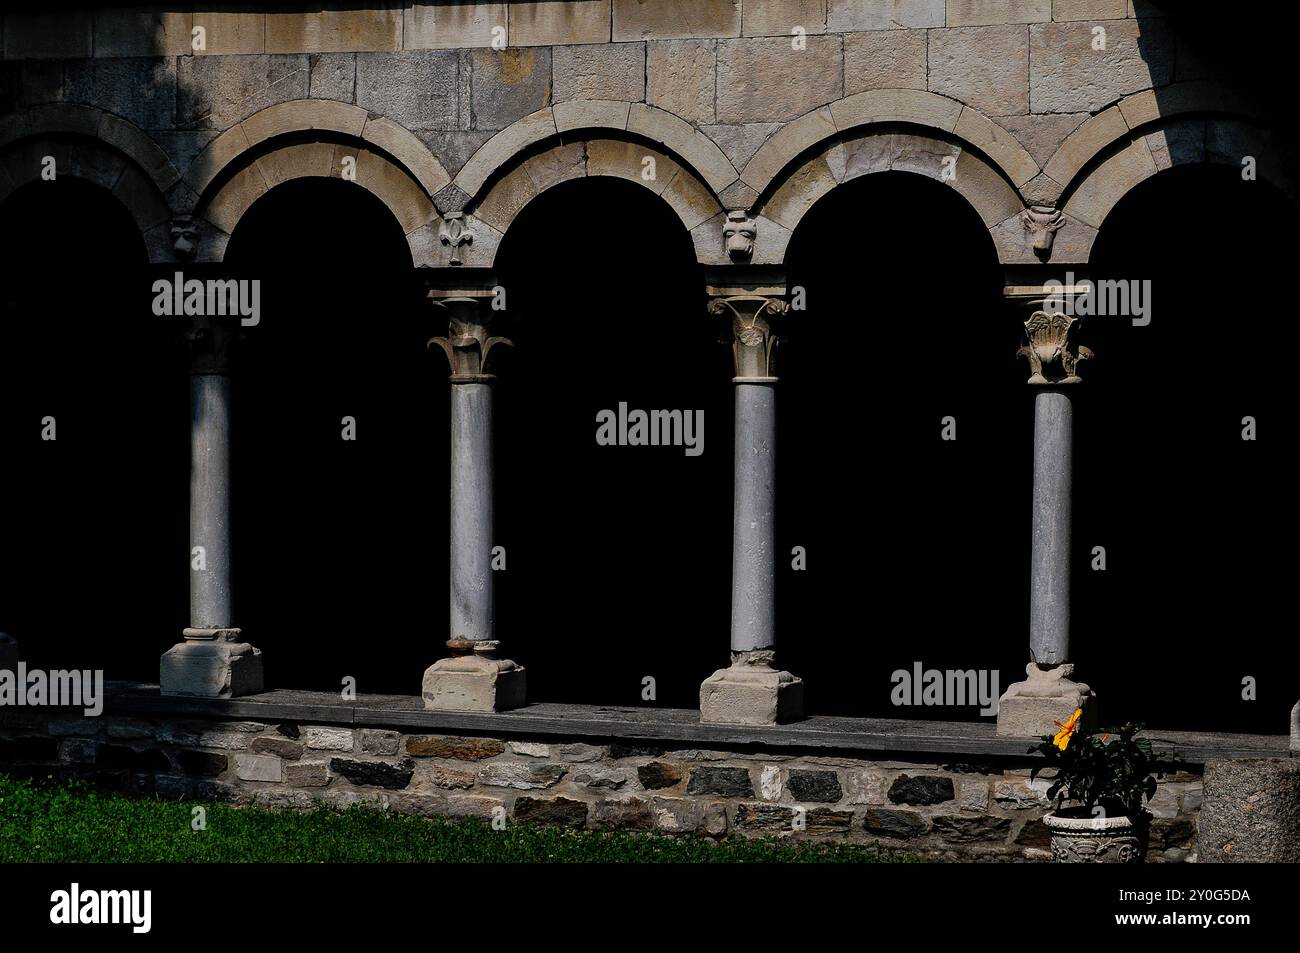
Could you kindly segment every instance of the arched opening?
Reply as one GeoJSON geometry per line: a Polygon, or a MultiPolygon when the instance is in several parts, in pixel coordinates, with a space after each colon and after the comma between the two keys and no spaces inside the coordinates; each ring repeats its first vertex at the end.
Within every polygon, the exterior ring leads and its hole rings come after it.
{"type": "Polygon", "coordinates": [[[24,659],[34,668],[104,669],[109,677],[157,678],[157,657],[185,625],[186,449],[187,420],[185,364],[175,326],[151,311],[151,282],[144,242],[129,211],[106,188],[61,174],[22,186],[0,204],[0,259],[5,267],[0,297],[0,441],[4,449],[0,473],[0,627],[18,639],[24,659]]]}
{"type": "Polygon", "coordinates": [[[557,185],[531,202],[511,225],[496,260],[508,303],[502,326],[518,347],[503,354],[498,372],[497,451],[498,534],[509,558],[497,588],[497,629],[508,655],[528,667],[530,700],[696,708],[700,682],[728,659],[732,424],[730,356],[707,312],[689,237],[671,208],[638,185],[617,179],[593,178],[557,185]],[[689,455],[685,446],[601,446],[596,441],[598,412],[617,411],[622,403],[630,410],[675,410],[704,415],[702,454],[689,455]],[[647,697],[645,678],[654,679],[654,698],[647,697]]]}
{"type": "Polygon", "coordinates": [[[891,702],[892,672],[923,669],[1000,670],[1003,687],[1024,669],[1027,634],[1031,406],[1014,359],[1018,328],[1006,316],[995,249],[979,216],[954,189],[914,173],[884,172],[859,178],[828,193],[802,218],[787,257],[793,297],[806,293],[806,311],[792,310],[775,360],[778,383],[778,652],[782,666],[805,679],[809,713],[960,720],[979,717],[978,707],[898,707],[891,702]],[[806,570],[794,569],[794,547],[806,552],[806,570]],[[944,440],[945,418],[952,418],[956,439],[944,440]]]}
{"type": "Polygon", "coordinates": [[[1103,713],[1163,727],[1282,734],[1297,696],[1294,673],[1299,654],[1292,634],[1282,629],[1289,571],[1284,549],[1296,526],[1287,369],[1270,362],[1272,346],[1258,342],[1276,320],[1282,334],[1287,323],[1284,284],[1294,264],[1284,236],[1294,233],[1298,212],[1276,188],[1262,181],[1243,181],[1239,168],[1190,164],[1160,173],[1137,186],[1114,207],[1099,232],[1090,265],[1093,278],[1149,281],[1149,314],[1136,323],[1127,315],[1087,318],[1082,338],[1096,353],[1096,361],[1085,364],[1076,417],[1076,511],[1075,638],[1080,666],[1096,674],[1103,713]],[[1093,546],[1105,546],[1106,570],[1091,571],[1093,546]],[[1246,417],[1256,420],[1257,440],[1243,440],[1246,417]]]}
{"type": "Polygon", "coordinates": [[[355,678],[357,691],[415,694],[423,668],[442,653],[447,565],[446,482],[447,463],[445,369],[423,350],[428,330],[403,233],[381,201],[352,182],[308,177],[273,188],[250,207],[230,239],[222,271],[230,278],[261,279],[261,321],[245,330],[237,356],[232,454],[235,618],[249,640],[264,651],[268,686],[338,690],[344,678],[355,678]]]}

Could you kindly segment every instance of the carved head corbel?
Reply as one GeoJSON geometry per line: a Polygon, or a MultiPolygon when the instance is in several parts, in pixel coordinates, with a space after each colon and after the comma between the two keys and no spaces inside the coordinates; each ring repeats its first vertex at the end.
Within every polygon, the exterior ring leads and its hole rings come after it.
{"type": "Polygon", "coordinates": [[[1044,259],[1050,256],[1055,234],[1065,223],[1063,212],[1052,206],[1032,205],[1024,209],[1021,216],[1025,231],[1030,237],[1030,244],[1036,255],[1044,259]]]}
{"type": "Polygon", "coordinates": [[[756,222],[745,211],[739,210],[728,211],[723,228],[723,232],[727,254],[734,261],[749,261],[753,254],[756,234],[756,222]]]}
{"type": "Polygon", "coordinates": [[[177,261],[191,261],[195,258],[198,248],[200,231],[199,222],[190,215],[178,215],[171,220],[170,233],[174,255],[177,261]]]}

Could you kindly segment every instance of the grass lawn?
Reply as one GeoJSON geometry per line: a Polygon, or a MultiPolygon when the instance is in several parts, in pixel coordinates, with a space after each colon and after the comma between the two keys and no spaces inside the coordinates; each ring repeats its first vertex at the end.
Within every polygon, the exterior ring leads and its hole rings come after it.
{"type": "Polygon", "coordinates": [[[708,862],[737,863],[772,862],[912,862],[913,856],[886,848],[730,838],[717,843],[703,838],[610,832],[580,832],[512,825],[499,832],[478,821],[455,822],[390,814],[366,808],[291,813],[205,804],[206,830],[191,830],[195,802],[162,801],[97,791],[85,785],[39,786],[0,775],[0,863],[29,862],[708,862]]]}

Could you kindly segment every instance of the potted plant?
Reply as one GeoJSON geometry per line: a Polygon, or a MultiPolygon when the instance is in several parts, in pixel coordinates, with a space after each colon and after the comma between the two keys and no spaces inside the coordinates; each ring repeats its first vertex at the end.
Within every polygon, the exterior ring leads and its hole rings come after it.
{"type": "Polygon", "coordinates": [[[1087,733],[1078,731],[1081,708],[1053,735],[1044,735],[1040,744],[1028,750],[1044,755],[1044,763],[1035,766],[1030,775],[1035,778],[1040,770],[1050,767],[1058,772],[1046,794],[1056,805],[1042,820],[1051,833],[1051,847],[1054,861],[1068,863],[1140,863],[1145,859],[1151,814],[1142,806],[1155,795],[1158,780],[1173,766],[1173,761],[1153,752],[1150,741],[1138,736],[1144,726],[1126,722],[1122,727],[1087,733]]]}

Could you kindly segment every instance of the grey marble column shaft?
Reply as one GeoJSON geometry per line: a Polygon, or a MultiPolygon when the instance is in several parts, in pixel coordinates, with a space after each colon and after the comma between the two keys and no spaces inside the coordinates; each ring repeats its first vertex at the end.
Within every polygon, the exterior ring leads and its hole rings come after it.
{"type": "Polygon", "coordinates": [[[492,389],[487,381],[453,381],[451,391],[450,537],[450,638],[454,640],[486,641],[495,639],[493,584],[491,558],[493,526],[492,389]]]}
{"type": "Polygon", "coordinates": [[[1073,423],[1071,399],[1062,389],[1042,389],[1035,396],[1033,504],[1031,562],[1030,649],[1032,661],[1040,665],[1055,665],[1069,661],[1073,447],[1073,423]]]}
{"type": "Polygon", "coordinates": [[[191,626],[197,629],[223,629],[233,626],[230,508],[230,413],[231,385],[229,377],[221,374],[193,374],[191,378],[191,414],[190,535],[191,547],[203,547],[205,568],[190,570],[190,604],[191,626]]]}
{"type": "Polygon", "coordinates": [[[776,478],[775,469],[775,382],[739,382],[735,383],[735,432],[731,636],[731,650],[738,653],[772,648],[775,643],[775,534],[774,515],[776,478]]]}

